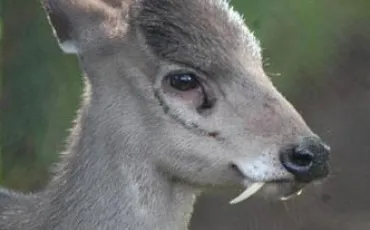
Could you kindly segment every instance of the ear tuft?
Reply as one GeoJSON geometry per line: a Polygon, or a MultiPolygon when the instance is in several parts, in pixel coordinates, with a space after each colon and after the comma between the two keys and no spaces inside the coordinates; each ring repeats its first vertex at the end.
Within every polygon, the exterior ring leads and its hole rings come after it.
{"type": "Polygon", "coordinates": [[[77,48],[73,39],[72,36],[73,31],[72,26],[66,14],[60,9],[59,4],[60,0],[44,0],[43,2],[43,6],[48,16],[49,23],[50,23],[53,29],[54,33],[54,34],[57,38],[59,45],[64,52],[69,54],[73,53],[73,54],[77,53],[77,48]]]}

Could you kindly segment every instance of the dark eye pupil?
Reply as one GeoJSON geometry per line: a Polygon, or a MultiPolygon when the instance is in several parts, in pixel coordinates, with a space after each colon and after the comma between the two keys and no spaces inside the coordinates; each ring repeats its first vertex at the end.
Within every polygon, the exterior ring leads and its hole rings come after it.
{"type": "Polygon", "coordinates": [[[197,88],[199,84],[197,79],[195,75],[191,74],[182,74],[180,75],[174,75],[170,77],[170,85],[174,88],[181,91],[186,91],[191,90],[197,88]]]}

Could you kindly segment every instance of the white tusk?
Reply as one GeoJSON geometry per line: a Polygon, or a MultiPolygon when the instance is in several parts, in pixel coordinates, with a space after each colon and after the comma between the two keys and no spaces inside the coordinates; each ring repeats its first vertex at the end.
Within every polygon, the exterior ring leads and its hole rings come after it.
{"type": "Polygon", "coordinates": [[[248,187],[245,191],[235,198],[228,203],[232,204],[236,204],[243,201],[247,199],[253,195],[261,189],[264,184],[265,183],[259,182],[255,183],[251,184],[253,185],[248,186],[248,187]]]}

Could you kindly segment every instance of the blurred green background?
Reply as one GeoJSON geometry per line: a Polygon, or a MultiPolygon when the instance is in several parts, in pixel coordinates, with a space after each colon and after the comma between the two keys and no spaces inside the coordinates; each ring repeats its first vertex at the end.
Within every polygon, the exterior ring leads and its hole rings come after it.
{"type": "MultiPolygon", "coordinates": [[[[370,75],[370,0],[233,0],[236,9],[244,14],[247,23],[261,41],[265,60],[266,70],[278,87],[301,112],[308,122],[320,135],[325,137],[333,147],[333,177],[325,184],[309,192],[303,199],[289,203],[285,206],[252,199],[250,205],[245,207],[225,207],[230,195],[204,197],[198,203],[192,229],[348,229],[361,230],[370,229],[370,166],[370,75]]],[[[80,97],[82,81],[76,57],[61,54],[38,0],[1,0],[0,39],[1,44],[0,79],[0,183],[5,186],[24,191],[36,190],[45,185],[50,176],[49,171],[51,164],[57,161],[59,152],[64,149],[64,141],[76,112],[80,97]]]]}

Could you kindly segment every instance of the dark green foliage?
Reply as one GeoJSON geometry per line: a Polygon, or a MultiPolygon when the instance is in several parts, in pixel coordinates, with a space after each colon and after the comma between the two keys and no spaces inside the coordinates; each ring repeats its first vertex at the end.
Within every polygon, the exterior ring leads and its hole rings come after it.
{"type": "Polygon", "coordinates": [[[48,176],[48,166],[57,159],[55,153],[63,149],[63,140],[71,123],[71,119],[75,111],[78,101],[81,84],[80,74],[77,67],[75,58],[62,55],[51,32],[43,11],[38,1],[10,0],[3,0],[3,6],[5,10],[2,15],[4,24],[3,31],[1,63],[2,67],[2,88],[0,113],[1,119],[2,172],[2,182],[8,186],[26,190],[38,187],[44,183],[48,176]]]}
{"type": "Polygon", "coordinates": [[[349,37],[358,30],[362,30],[370,19],[369,8],[370,10],[370,2],[365,0],[359,1],[337,0],[329,0],[325,1],[309,0],[298,1],[294,0],[282,0],[278,1],[264,0],[234,0],[235,7],[242,11],[248,24],[253,28],[256,34],[261,40],[268,72],[273,76],[275,75],[282,76],[273,78],[281,90],[293,95],[296,87],[303,78],[314,78],[313,81],[320,81],[324,76],[325,70],[335,61],[337,53],[341,51],[341,42],[349,37]],[[362,24],[356,28],[352,28],[359,23],[362,24]]]}

